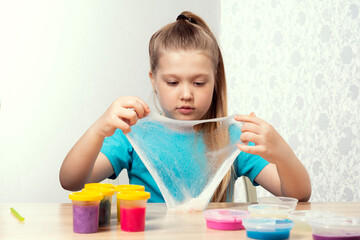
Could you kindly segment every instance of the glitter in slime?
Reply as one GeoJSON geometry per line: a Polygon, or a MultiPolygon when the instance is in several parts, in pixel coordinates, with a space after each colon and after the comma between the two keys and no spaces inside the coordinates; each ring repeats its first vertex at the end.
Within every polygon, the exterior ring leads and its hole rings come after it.
{"type": "Polygon", "coordinates": [[[99,210],[99,205],[100,201],[103,197],[102,193],[88,192],[77,192],[69,194],[69,198],[73,201],[73,231],[76,233],[92,233],[97,232],[98,228],[99,210]]]}
{"type": "Polygon", "coordinates": [[[222,118],[194,121],[184,121],[172,119],[156,114],[151,113],[146,117],[138,120],[136,124],[132,127],[132,131],[126,135],[131,144],[156,182],[164,198],[169,210],[183,212],[204,210],[221,181],[229,170],[240,151],[237,147],[237,143],[241,143],[240,139],[242,122],[236,121],[233,116],[222,118]],[[196,130],[202,126],[207,129],[209,125],[216,126],[212,131],[196,130]]]}
{"type": "Polygon", "coordinates": [[[293,227],[293,222],[290,220],[281,218],[259,217],[251,217],[243,219],[243,224],[246,229],[247,237],[251,239],[272,240],[279,240],[288,239],[290,235],[290,231],[293,227]]]}
{"type": "Polygon", "coordinates": [[[150,193],[142,191],[130,191],[128,192],[121,192],[117,193],[117,197],[120,201],[120,210],[121,218],[120,222],[122,230],[127,231],[134,232],[145,231],[145,225],[146,205],[147,201],[150,197],[150,193]]]}
{"type": "Polygon", "coordinates": [[[145,218],[146,208],[122,208],[121,206],[121,229],[125,231],[136,232],[145,230],[145,218]]]}
{"type": "Polygon", "coordinates": [[[242,222],[243,218],[249,217],[249,213],[247,211],[234,209],[212,209],[204,211],[204,215],[206,220],[207,227],[212,229],[223,230],[240,230],[244,229],[242,222]]]}
{"type": "Polygon", "coordinates": [[[73,208],[73,226],[74,232],[79,233],[92,233],[97,232],[98,228],[98,218],[99,206],[97,205],[82,206],[80,205],[74,205],[73,208]]]}

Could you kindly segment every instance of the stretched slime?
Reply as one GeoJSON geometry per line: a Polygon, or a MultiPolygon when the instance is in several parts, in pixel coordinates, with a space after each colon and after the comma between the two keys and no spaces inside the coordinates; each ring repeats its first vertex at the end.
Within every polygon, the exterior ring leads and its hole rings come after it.
{"type": "Polygon", "coordinates": [[[206,207],[215,190],[225,175],[231,167],[234,161],[240,152],[236,145],[241,142],[240,137],[242,123],[234,120],[234,116],[223,118],[195,121],[183,121],[170,119],[160,115],[152,114],[140,120],[132,127],[132,131],[126,135],[130,142],[159,187],[167,205],[169,210],[182,211],[191,211],[195,210],[200,211],[206,207]]]}

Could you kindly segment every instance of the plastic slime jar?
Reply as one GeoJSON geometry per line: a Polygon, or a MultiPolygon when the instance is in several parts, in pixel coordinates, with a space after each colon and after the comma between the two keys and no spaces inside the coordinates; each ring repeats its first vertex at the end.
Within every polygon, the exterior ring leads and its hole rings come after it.
{"type": "Polygon", "coordinates": [[[258,217],[253,218],[252,217],[243,219],[243,224],[246,229],[247,237],[251,239],[272,240],[280,240],[289,239],[290,231],[293,227],[293,223],[291,220],[280,218],[258,217]]]}
{"type": "MultiPolygon", "coordinates": [[[[119,193],[123,192],[136,191],[145,191],[145,187],[141,185],[137,185],[129,184],[127,185],[117,185],[115,188],[115,192],[119,193]]],[[[120,222],[121,217],[120,210],[120,199],[117,199],[117,222],[120,222]]]]}
{"type": "Polygon", "coordinates": [[[286,218],[288,217],[288,213],[291,211],[291,207],[283,205],[273,204],[252,204],[248,206],[248,210],[252,218],[253,217],[269,217],[286,218]]]}
{"type": "Polygon", "coordinates": [[[307,231],[311,232],[313,230],[312,229],[309,222],[313,219],[316,218],[321,217],[326,218],[331,217],[335,217],[338,215],[334,213],[327,211],[307,210],[303,210],[301,211],[291,211],[288,216],[290,220],[294,221],[294,226],[293,230],[296,231],[307,231]]]}
{"type": "Polygon", "coordinates": [[[249,217],[249,213],[247,211],[234,209],[212,209],[204,211],[204,215],[206,220],[207,227],[212,229],[223,230],[240,230],[244,229],[242,222],[244,218],[249,217]]]}
{"type": "Polygon", "coordinates": [[[92,233],[97,232],[98,228],[99,206],[100,201],[103,197],[102,193],[90,192],[74,192],[69,195],[69,197],[72,201],[73,205],[73,231],[76,233],[92,233]]]}
{"type": "Polygon", "coordinates": [[[318,217],[311,220],[310,224],[312,228],[313,238],[315,240],[360,240],[360,218],[348,217],[318,217]]]}
{"type": "Polygon", "coordinates": [[[120,200],[121,227],[122,230],[127,231],[134,232],[145,231],[145,223],[146,205],[147,201],[150,197],[150,193],[142,191],[133,191],[129,192],[117,193],[117,199],[120,200]]]}
{"type": "Polygon", "coordinates": [[[258,203],[261,204],[275,204],[288,206],[293,210],[295,210],[296,207],[298,202],[298,199],[289,197],[259,197],[258,199],[258,203]]]}
{"type": "Polygon", "coordinates": [[[110,224],[111,214],[111,210],[112,196],[115,192],[116,191],[112,188],[101,188],[91,187],[91,189],[83,189],[84,192],[97,192],[103,194],[103,198],[100,202],[99,209],[99,227],[109,226],[110,224]]]}

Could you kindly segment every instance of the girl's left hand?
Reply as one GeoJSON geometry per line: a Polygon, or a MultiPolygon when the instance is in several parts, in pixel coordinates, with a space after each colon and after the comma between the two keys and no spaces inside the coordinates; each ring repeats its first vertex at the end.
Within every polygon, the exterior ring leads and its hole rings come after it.
{"type": "Polygon", "coordinates": [[[270,124],[263,120],[259,118],[253,113],[249,115],[239,115],[235,116],[235,120],[245,122],[241,129],[242,133],[239,139],[245,144],[239,144],[237,145],[240,150],[251,154],[258,155],[270,162],[275,164],[280,161],[284,161],[292,156],[292,151],[290,147],[287,143],[281,136],[270,124]],[[255,146],[248,146],[249,141],[255,143],[255,146]]]}

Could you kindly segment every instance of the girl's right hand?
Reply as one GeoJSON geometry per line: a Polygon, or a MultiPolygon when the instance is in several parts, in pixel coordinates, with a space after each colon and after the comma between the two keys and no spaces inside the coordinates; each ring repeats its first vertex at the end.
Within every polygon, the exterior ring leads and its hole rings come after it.
{"type": "Polygon", "coordinates": [[[146,103],[138,97],[128,96],[126,97],[121,97],[115,100],[110,106],[104,114],[94,123],[93,128],[100,136],[105,137],[112,136],[116,129],[121,129],[125,135],[130,132],[133,125],[136,124],[137,120],[142,118],[146,116],[150,113],[150,109],[146,103]]]}

